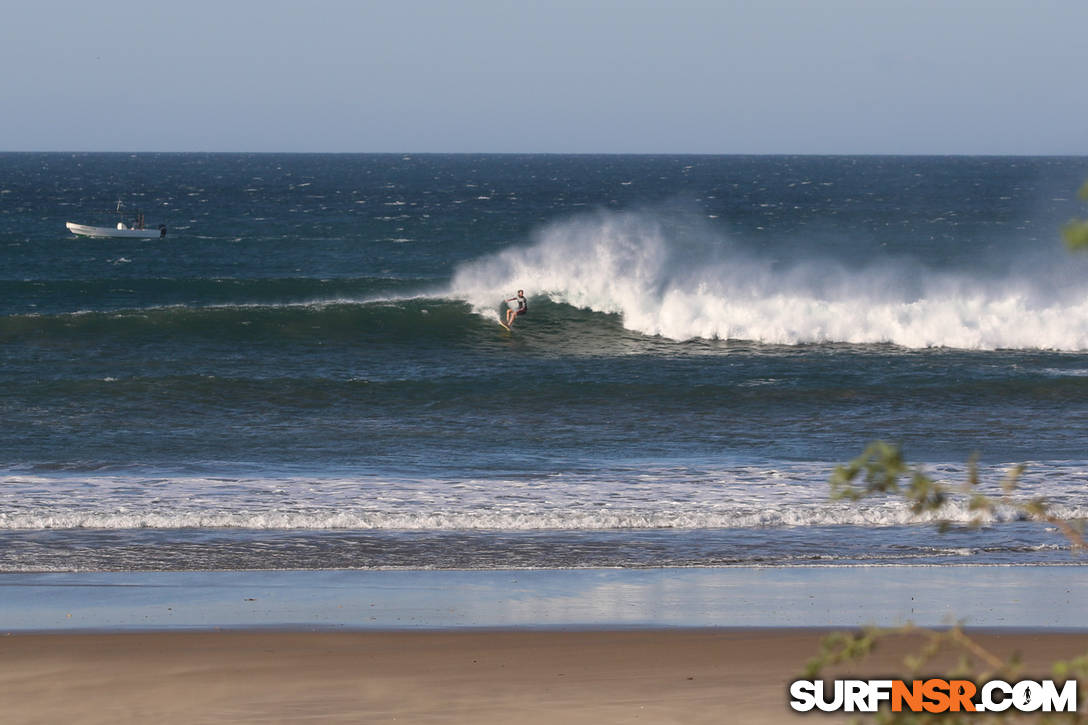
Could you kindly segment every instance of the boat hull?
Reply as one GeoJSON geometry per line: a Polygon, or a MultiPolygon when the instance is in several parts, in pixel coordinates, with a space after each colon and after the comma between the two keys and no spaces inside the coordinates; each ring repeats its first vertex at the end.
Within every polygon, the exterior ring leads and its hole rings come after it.
{"type": "Polygon", "coordinates": [[[78,236],[98,238],[137,238],[141,239],[158,238],[166,235],[158,228],[132,229],[123,229],[83,225],[67,221],[66,226],[69,231],[78,236]]]}

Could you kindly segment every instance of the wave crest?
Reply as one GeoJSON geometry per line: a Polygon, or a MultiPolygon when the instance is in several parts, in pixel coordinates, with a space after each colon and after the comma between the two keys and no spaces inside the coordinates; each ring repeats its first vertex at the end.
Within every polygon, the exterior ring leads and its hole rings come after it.
{"type": "Polygon", "coordinates": [[[524,246],[511,247],[493,257],[461,265],[452,278],[450,296],[468,301],[478,314],[494,314],[496,292],[524,288],[533,296],[598,312],[618,315],[628,330],[671,339],[730,339],[789,345],[810,343],[893,344],[909,348],[1018,349],[1088,350],[1088,277],[1060,291],[1036,267],[1020,276],[993,279],[963,271],[934,270],[915,261],[878,258],[853,267],[828,258],[783,258],[771,251],[744,250],[697,220],[665,214],[603,211],[548,225],[524,246]]]}

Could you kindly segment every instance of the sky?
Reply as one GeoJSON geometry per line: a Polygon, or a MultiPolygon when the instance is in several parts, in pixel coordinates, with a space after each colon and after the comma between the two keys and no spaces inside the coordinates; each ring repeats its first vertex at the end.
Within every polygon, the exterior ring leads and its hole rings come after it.
{"type": "Polygon", "coordinates": [[[1088,3],[1084,0],[721,0],[717,2],[426,0],[187,0],[167,3],[154,0],[39,0],[8,4],[0,20],[0,151],[130,151],[811,154],[947,154],[1088,155],[1088,3]]]}

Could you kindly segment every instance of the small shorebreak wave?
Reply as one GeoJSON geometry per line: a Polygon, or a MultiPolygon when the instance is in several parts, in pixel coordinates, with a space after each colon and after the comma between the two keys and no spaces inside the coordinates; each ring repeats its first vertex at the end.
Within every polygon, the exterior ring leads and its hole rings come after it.
{"type": "MultiPolygon", "coordinates": [[[[954,508],[941,518],[913,515],[905,505],[844,508],[824,505],[758,511],[744,508],[710,511],[648,511],[644,510],[512,512],[459,512],[443,511],[400,513],[342,509],[289,512],[280,510],[233,512],[197,510],[168,512],[153,508],[141,511],[133,505],[122,511],[36,511],[0,514],[0,530],[33,530],[228,529],[233,530],[320,531],[324,530],[447,531],[499,530],[506,531],[551,531],[763,529],[845,526],[876,528],[943,522],[953,525],[969,526],[979,518],[976,513],[954,508]]],[[[1088,519],[1088,510],[1074,506],[1055,506],[1055,515],[1071,520],[1088,519]]],[[[1021,514],[1008,511],[984,517],[982,523],[990,525],[1025,520],[1021,514]]]]}
{"type": "MultiPolygon", "coordinates": [[[[588,531],[668,529],[683,530],[728,529],[746,530],[846,526],[877,528],[946,522],[953,525],[992,525],[1025,520],[1024,512],[1000,504],[990,513],[973,510],[967,497],[950,499],[940,515],[912,513],[906,501],[876,498],[853,502],[827,501],[822,483],[778,485],[771,482],[709,486],[695,480],[661,489],[661,483],[628,481],[619,487],[588,483],[546,486],[533,482],[417,482],[380,479],[233,479],[168,476],[146,479],[137,476],[67,472],[49,475],[18,473],[0,476],[5,493],[0,499],[0,530],[92,530],[171,529],[419,531],[588,531]],[[222,499],[228,491],[235,502],[225,507],[222,499]]],[[[1075,467],[1063,486],[1054,485],[1052,472],[1061,469],[1050,466],[1027,483],[1024,496],[1036,494],[1044,482],[1053,515],[1064,520],[1088,520],[1083,493],[1083,468],[1075,467]]]]}

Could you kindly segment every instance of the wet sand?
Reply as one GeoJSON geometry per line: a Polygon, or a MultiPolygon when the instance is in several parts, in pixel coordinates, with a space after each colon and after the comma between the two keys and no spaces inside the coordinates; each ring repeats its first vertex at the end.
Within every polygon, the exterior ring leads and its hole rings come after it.
{"type": "Polygon", "coordinates": [[[1083,603],[1088,600],[1088,566],[1034,567],[947,566],[943,567],[820,567],[426,571],[374,570],[42,573],[0,574],[0,632],[272,628],[283,630],[332,629],[446,629],[457,628],[556,629],[808,627],[849,627],[864,624],[946,626],[961,620],[976,628],[1084,628],[1083,603]]]}
{"type": "MultiPolygon", "coordinates": [[[[757,629],[667,629],[600,631],[532,631],[486,630],[365,632],[231,631],[108,633],[16,633],[0,637],[0,695],[5,723],[475,723],[750,723],[755,725],[817,719],[822,723],[847,722],[847,718],[794,714],[788,709],[787,684],[799,676],[805,661],[817,652],[821,630],[757,629]]],[[[1045,663],[1088,651],[1088,633],[1042,631],[979,633],[980,640],[1002,657],[1021,651],[1030,670],[1046,673],[1045,663]]],[[[835,672],[875,677],[894,674],[906,643],[890,642],[869,662],[835,672]]]]}

